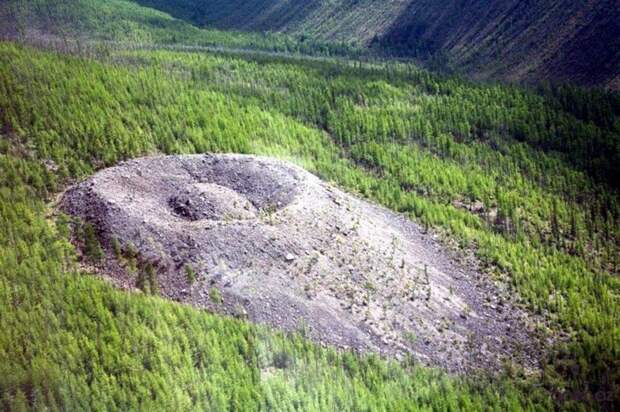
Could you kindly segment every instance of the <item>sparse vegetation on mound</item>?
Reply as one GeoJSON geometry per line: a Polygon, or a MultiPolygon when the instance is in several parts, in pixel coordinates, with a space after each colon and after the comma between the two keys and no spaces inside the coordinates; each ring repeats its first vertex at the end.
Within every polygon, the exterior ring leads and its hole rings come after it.
{"type": "Polygon", "coordinates": [[[92,233],[95,226],[104,245],[109,245],[108,261],[102,265],[118,285],[140,289],[222,313],[237,315],[240,306],[249,319],[291,332],[304,325],[307,336],[321,343],[359,351],[375,351],[393,355],[411,354],[417,361],[459,372],[482,368],[498,371],[505,362],[513,362],[528,370],[537,369],[542,353],[534,338],[536,320],[519,310],[506,291],[492,284],[486,277],[459,264],[416,226],[402,217],[341,192],[294,165],[267,158],[233,155],[151,157],[135,160],[102,171],[67,191],[61,203],[62,210],[83,220],[89,235],[83,249],[92,261],[101,262],[100,251],[93,260],[93,250],[101,250],[92,233]],[[135,246],[142,268],[137,277],[114,257],[112,239],[135,246]],[[404,337],[410,332],[421,338],[414,342],[404,337]]]}

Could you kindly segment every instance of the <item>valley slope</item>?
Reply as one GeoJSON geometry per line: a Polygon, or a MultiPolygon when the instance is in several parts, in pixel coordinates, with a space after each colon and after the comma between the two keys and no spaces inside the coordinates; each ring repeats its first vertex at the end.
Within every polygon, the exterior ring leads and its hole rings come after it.
{"type": "Polygon", "coordinates": [[[453,0],[392,0],[388,1],[368,0],[350,0],[294,2],[289,0],[215,1],[191,0],[136,0],[140,4],[160,9],[202,27],[258,31],[275,31],[324,40],[373,44],[396,54],[423,58],[440,57],[443,66],[457,67],[478,78],[495,78],[532,81],[543,80],[569,81],[590,86],[598,85],[616,89],[620,88],[620,9],[617,2],[610,0],[577,1],[573,0],[552,1],[486,0],[459,1],[453,0]]]}

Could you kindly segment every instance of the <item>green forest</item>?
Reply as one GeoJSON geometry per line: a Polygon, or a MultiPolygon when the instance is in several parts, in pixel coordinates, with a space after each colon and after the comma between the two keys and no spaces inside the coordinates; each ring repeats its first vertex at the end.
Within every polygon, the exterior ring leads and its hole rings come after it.
{"type": "MultiPolygon", "coordinates": [[[[54,42],[30,42],[20,27],[0,47],[0,310],[0,409],[9,411],[84,410],[246,410],[353,411],[614,409],[620,402],[620,117],[620,97],[617,93],[551,83],[531,87],[475,82],[427,71],[407,61],[363,59],[348,45],[305,44],[284,35],[241,34],[198,29],[162,14],[114,0],[97,13],[100,1],[83,1],[70,10],[51,9],[68,23],[57,25],[54,42]],[[287,334],[168,301],[152,294],[123,292],[88,272],[94,263],[82,260],[72,243],[68,218],[54,212],[54,203],[66,187],[122,160],[150,154],[210,152],[260,154],[289,160],[351,192],[402,213],[440,236],[448,247],[473,252],[491,278],[509,284],[524,307],[547,320],[538,324],[538,334],[554,341],[539,373],[531,374],[509,363],[500,375],[454,376],[407,359],[400,361],[321,347],[305,338],[303,332],[287,334]],[[475,202],[484,204],[484,212],[471,211],[475,202]],[[136,41],[118,43],[130,31],[136,41]],[[105,27],[96,20],[109,13],[105,27]],[[202,47],[182,48],[183,42],[202,47]],[[71,33],[62,27],[79,27],[71,33]]],[[[41,15],[28,11],[24,25],[45,24],[41,15]]]]}
{"type": "Polygon", "coordinates": [[[339,42],[328,42],[315,38],[304,38],[280,33],[228,31],[197,27],[157,10],[143,7],[129,0],[27,0],[7,0],[0,4],[0,18],[4,24],[0,28],[0,35],[11,40],[45,43],[47,48],[51,46],[62,49],[96,47],[95,43],[105,42],[108,46],[116,44],[125,47],[150,45],[167,46],[176,45],[185,48],[223,48],[237,50],[260,50],[265,52],[321,56],[342,56],[347,57],[369,55],[351,43],[339,42]]]}

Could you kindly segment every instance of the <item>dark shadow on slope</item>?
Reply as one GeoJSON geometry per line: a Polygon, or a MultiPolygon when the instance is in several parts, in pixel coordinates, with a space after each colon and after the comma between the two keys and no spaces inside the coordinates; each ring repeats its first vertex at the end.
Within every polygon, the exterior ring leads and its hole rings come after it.
{"type": "Polygon", "coordinates": [[[471,28],[476,25],[483,25],[488,11],[485,0],[465,3],[459,1],[447,0],[434,1],[430,0],[423,0],[411,3],[394,22],[381,39],[383,46],[406,55],[410,55],[418,57],[427,57],[441,50],[447,51],[453,38],[465,28],[471,28]]]}
{"type": "Polygon", "coordinates": [[[136,3],[163,11],[177,18],[182,19],[200,27],[211,27],[223,29],[274,31],[285,30],[304,20],[306,16],[319,6],[319,1],[300,2],[289,0],[234,0],[230,1],[222,0],[211,1],[193,0],[135,0],[136,3]]]}
{"type": "Polygon", "coordinates": [[[620,7],[615,0],[596,0],[588,2],[565,0],[560,2],[507,0],[496,1],[484,0],[461,1],[457,0],[422,0],[412,2],[386,32],[380,42],[385,49],[395,54],[427,59],[439,53],[444,54],[459,67],[477,76],[529,81],[548,80],[572,81],[582,85],[605,85],[620,74],[620,7]]]}
{"type": "Polygon", "coordinates": [[[600,1],[592,10],[585,10],[582,22],[572,36],[565,41],[562,46],[548,63],[547,70],[550,75],[561,80],[572,81],[585,86],[591,86],[604,85],[612,79],[620,75],[620,3],[614,0],[600,1]]]}

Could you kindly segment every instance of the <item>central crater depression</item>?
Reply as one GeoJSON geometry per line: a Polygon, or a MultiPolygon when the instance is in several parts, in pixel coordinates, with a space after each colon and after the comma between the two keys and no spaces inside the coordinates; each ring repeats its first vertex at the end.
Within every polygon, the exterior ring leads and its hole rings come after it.
{"type": "Polygon", "coordinates": [[[422,362],[457,372],[479,367],[497,369],[508,359],[526,367],[535,367],[540,346],[532,337],[532,318],[512,304],[510,292],[494,284],[484,275],[457,262],[453,257],[408,219],[345,193],[296,166],[274,159],[237,155],[194,155],[190,156],[160,156],[135,159],[101,171],[66,192],[61,202],[61,209],[93,225],[107,254],[101,267],[119,286],[132,288],[139,284],[140,271],[147,267],[155,269],[158,292],[167,297],[219,312],[243,317],[291,332],[303,326],[311,339],[339,347],[397,355],[409,352],[422,362]],[[118,256],[118,246],[136,253],[137,269],[128,264],[128,257],[118,256]]]}
{"type": "Polygon", "coordinates": [[[197,184],[188,185],[182,193],[172,196],[169,200],[169,204],[173,212],[177,215],[191,221],[195,221],[204,219],[215,220],[252,219],[258,216],[256,207],[243,195],[227,187],[209,183],[195,183],[197,184]]]}

